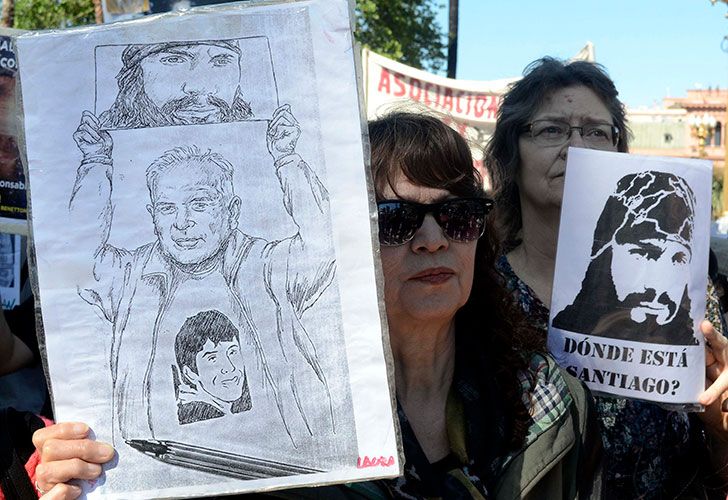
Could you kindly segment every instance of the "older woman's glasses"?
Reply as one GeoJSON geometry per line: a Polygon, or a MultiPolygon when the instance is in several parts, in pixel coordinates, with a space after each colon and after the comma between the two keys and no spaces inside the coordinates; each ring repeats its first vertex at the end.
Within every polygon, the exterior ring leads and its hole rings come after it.
{"type": "Polygon", "coordinates": [[[401,245],[411,240],[423,223],[426,214],[431,213],[448,239],[458,242],[467,242],[477,240],[484,232],[486,216],[493,207],[493,200],[481,198],[458,198],[430,204],[423,204],[401,200],[387,200],[378,202],[379,238],[381,244],[388,246],[401,245]]]}
{"type": "Polygon", "coordinates": [[[580,126],[572,126],[566,122],[558,120],[535,120],[524,127],[523,132],[528,134],[537,145],[544,146],[560,146],[566,143],[570,138],[573,130],[578,130],[585,145],[590,148],[595,149],[608,150],[613,148],[617,144],[619,137],[619,129],[611,124],[607,123],[590,123],[580,126]]]}

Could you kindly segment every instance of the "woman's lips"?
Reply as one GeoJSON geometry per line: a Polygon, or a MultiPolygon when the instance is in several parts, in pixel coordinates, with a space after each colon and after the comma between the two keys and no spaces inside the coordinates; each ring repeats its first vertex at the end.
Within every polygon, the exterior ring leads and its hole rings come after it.
{"type": "Polygon", "coordinates": [[[411,277],[410,280],[422,282],[430,284],[439,284],[445,282],[455,275],[455,273],[452,269],[444,267],[438,267],[436,268],[430,268],[420,272],[411,277]]]}

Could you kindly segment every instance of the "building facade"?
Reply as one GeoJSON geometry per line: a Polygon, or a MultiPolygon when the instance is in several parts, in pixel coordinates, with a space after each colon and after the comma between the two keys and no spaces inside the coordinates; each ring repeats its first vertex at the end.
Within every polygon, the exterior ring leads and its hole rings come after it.
{"type": "Polygon", "coordinates": [[[630,152],[638,154],[671,156],[687,158],[703,158],[713,161],[715,177],[722,178],[725,159],[726,130],[728,99],[728,89],[688,89],[686,97],[667,97],[663,99],[663,106],[654,108],[636,108],[628,110],[628,118],[633,136],[630,152]]]}

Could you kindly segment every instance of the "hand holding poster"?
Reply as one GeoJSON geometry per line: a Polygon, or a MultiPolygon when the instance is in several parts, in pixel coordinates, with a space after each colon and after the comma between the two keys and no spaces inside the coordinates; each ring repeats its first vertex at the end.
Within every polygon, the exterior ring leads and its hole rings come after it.
{"type": "Polygon", "coordinates": [[[359,107],[347,0],[255,3],[208,9],[92,28],[33,34],[18,38],[19,59],[28,62],[21,75],[32,212],[39,290],[57,419],[87,422],[100,440],[114,443],[119,457],[91,493],[123,498],[178,497],[240,492],[399,475],[401,468],[382,334],[382,310],[377,291],[359,107]]]}
{"type": "Polygon", "coordinates": [[[696,405],[698,396],[704,388],[704,348],[699,326],[704,317],[708,259],[711,176],[710,163],[705,161],[647,157],[571,148],[568,157],[551,310],[548,346],[558,362],[590,387],[593,391],[687,407],[696,405]]]}

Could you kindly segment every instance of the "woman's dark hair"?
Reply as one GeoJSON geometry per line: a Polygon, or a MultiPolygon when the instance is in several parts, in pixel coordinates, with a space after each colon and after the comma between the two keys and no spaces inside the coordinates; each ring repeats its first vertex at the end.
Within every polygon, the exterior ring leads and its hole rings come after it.
{"type": "MultiPolygon", "coordinates": [[[[530,356],[539,346],[539,335],[528,326],[519,310],[515,306],[494,266],[499,251],[492,222],[488,220],[484,235],[477,241],[473,285],[468,302],[456,313],[456,359],[480,378],[475,382],[482,385],[497,383],[503,396],[503,410],[507,419],[510,435],[505,436],[512,448],[516,449],[522,445],[531,419],[525,403],[519,375],[529,377],[533,388],[534,380],[528,373],[528,363],[530,356]]],[[[468,144],[459,134],[434,116],[403,112],[395,112],[369,123],[369,135],[371,147],[371,169],[378,198],[387,184],[393,187],[396,176],[403,175],[415,185],[446,190],[459,197],[485,197],[481,177],[475,169],[468,144]]],[[[484,399],[485,412],[492,411],[492,402],[484,399]]]]}
{"type": "Polygon", "coordinates": [[[548,97],[554,92],[570,86],[585,86],[600,98],[611,114],[613,125],[619,129],[617,151],[628,152],[629,130],[627,126],[624,106],[618,98],[618,91],[602,65],[584,61],[565,62],[549,57],[544,57],[528,65],[524,71],[524,77],[513,85],[505,94],[498,112],[495,130],[486,148],[484,161],[496,195],[495,217],[506,251],[519,244],[519,233],[522,224],[519,192],[516,182],[520,159],[518,143],[523,130],[548,97]]]}

